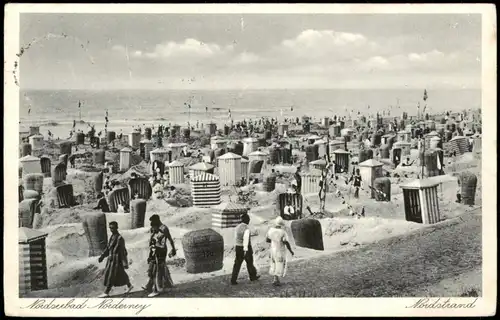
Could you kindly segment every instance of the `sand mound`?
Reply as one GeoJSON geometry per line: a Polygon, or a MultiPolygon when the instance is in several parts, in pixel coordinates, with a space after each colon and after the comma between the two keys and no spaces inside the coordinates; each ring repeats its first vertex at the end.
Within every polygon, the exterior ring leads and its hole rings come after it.
{"type": "Polygon", "coordinates": [[[49,233],[46,241],[47,255],[48,259],[47,263],[49,268],[63,263],[69,259],[76,259],[88,257],[88,251],[89,247],[82,224],[80,223],[72,223],[74,224],[57,225],[46,227],[40,230],[40,231],[49,233]]]}
{"type": "Polygon", "coordinates": [[[87,206],[76,206],[76,207],[56,209],[57,210],[49,210],[49,214],[41,214],[41,221],[42,219],[41,226],[42,228],[53,225],[58,225],[78,223],[82,222],[81,217],[86,214],[90,212],[95,212],[91,207],[87,206]]]}
{"type": "Polygon", "coordinates": [[[199,208],[193,207],[191,208],[186,208],[183,212],[168,219],[168,224],[176,227],[196,230],[206,228],[211,226],[212,218],[212,210],[207,208],[199,208]]]}

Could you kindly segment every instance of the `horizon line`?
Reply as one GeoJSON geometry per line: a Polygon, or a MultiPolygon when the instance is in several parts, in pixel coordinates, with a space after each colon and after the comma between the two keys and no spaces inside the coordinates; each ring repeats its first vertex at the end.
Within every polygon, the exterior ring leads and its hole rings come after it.
{"type": "Polygon", "coordinates": [[[310,91],[317,90],[380,90],[378,91],[387,90],[417,90],[440,91],[477,90],[482,90],[482,88],[452,88],[448,87],[444,88],[429,88],[423,87],[421,88],[234,88],[212,89],[205,89],[199,88],[195,89],[179,88],[167,88],[163,89],[159,88],[112,88],[108,89],[88,88],[19,88],[19,91],[287,91],[308,90],[310,91]]]}

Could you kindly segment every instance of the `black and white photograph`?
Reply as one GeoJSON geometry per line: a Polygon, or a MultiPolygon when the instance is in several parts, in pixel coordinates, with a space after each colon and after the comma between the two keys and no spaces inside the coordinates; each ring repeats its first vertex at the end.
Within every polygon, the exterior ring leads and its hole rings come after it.
{"type": "Polygon", "coordinates": [[[188,315],[196,300],[182,298],[211,298],[198,308],[205,315],[306,315],[323,311],[323,315],[492,315],[496,311],[496,17],[493,5],[360,5],[316,6],[298,5],[219,5],[33,4],[7,6],[5,27],[4,174],[4,248],[6,298],[12,300],[10,315],[40,315],[149,316],[188,315]],[[399,302],[365,304],[365,298],[400,298],[399,302]],[[223,298],[256,298],[232,302],[223,298]]]}

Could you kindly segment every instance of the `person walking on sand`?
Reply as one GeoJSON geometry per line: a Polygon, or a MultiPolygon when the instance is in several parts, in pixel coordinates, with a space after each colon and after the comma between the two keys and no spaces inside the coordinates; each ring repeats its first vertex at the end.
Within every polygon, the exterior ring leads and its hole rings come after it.
{"type": "Polygon", "coordinates": [[[275,226],[270,228],[266,235],[266,242],[271,244],[270,249],[270,268],[269,273],[274,277],[273,285],[278,286],[280,285],[279,277],[283,278],[285,276],[287,267],[287,248],[293,257],[294,252],[292,251],[286,231],[284,230],[285,224],[284,220],[280,217],[277,217],[275,221],[275,226]]]}
{"type": "Polygon", "coordinates": [[[296,188],[296,192],[299,194],[301,193],[301,189],[302,181],[300,173],[301,168],[298,166],[295,173],[294,174],[296,188]]]}
{"type": "Polygon", "coordinates": [[[107,213],[110,212],[109,206],[103,193],[100,193],[97,198],[98,199],[98,203],[96,207],[92,208],[95,210],[102,210],[103,213],[107,213]]]}
{"type": "Polygon", "coordinates": [[[167,226],[162,223],[158,215],[154,214],[150,219],[151,228],[150,247],[150,253],[148,259],[148,273],[149,281],[143,289],[149,293],[148,297],[153,297],[158,295],[166,289],[173,287],[173,282],[166,261],[168,249],[167,246],[167,239],[170,243],[172,249],[168,255],[168,257],[172,257],[176,255],[175,245],[167,226]]]}
{"type": "Polygon", "coordinates": [[[71,168],[75,168],[75,157],[77,156],[73,155],[70,155],[68,160],[69,160],[71,168]]]}
{"type": "Polygon", "coordinates": [[[254,265],[253,260],[253,252],[250,239],[250,231],[248,225],[250,222],[250,218],[248,214],[243,214],[241,217],[241,223],[236,227],[235,234],[235,257],[231,280],[231,284],[234,285],[238,284],[237,280],[243,261],[245,261],[249,275],[251,281],[255,281],[260,278],[254,265]]]}
{"type": "Polygon", "coordinates": [[[109,297],[109,294],[112,288],[127,285],[127,293],[129,293],[133,288],[125,269],[128,269],[128,256],[123,237],[118,233],[118,224],[115,220],[109,223],[109,228],[111,232],[111,235],[105,250],[98,259],[100,264],[107,256],[106,266],[104,272],[104,283],[105,289],[104,293],[99,296],[99,298],[109,297]]]}

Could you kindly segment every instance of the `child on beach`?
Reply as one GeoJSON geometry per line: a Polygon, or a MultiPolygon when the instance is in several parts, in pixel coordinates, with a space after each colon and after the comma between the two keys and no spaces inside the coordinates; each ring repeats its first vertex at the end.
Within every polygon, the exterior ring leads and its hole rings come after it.
{"type": "Polygon", "coordinates": [[[457,183],[458,184],[456,194],[456,199],[457,197],[456,203],[461,203],[461,189],[460,180],[458,180],[457,183]]]}

